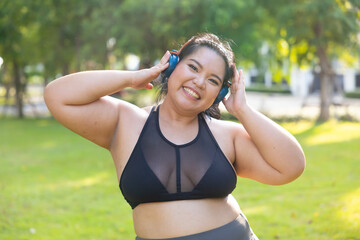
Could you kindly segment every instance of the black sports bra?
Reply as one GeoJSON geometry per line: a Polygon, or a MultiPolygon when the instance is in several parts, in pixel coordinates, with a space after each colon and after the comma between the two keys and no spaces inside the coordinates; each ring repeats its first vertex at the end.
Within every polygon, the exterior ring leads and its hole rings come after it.
{"type": "Polygon", "coordinates": [[[237,178],[235,170],[220,148],[210,130],[205,120],[202,116],[198,116],[199,127],[197,137],[190,142],[182,145],[177,145],[171,142],[164,137],[160,129],[159,122],[159,107],[156,112],[153,108],[143,128],[138,140],[124,169],[120,179],[119,187],[125,199],[133,209],[138,205],[143,203],[193,199],[216,198],[225,197],[233,191],[236,186],[237,178]]]}

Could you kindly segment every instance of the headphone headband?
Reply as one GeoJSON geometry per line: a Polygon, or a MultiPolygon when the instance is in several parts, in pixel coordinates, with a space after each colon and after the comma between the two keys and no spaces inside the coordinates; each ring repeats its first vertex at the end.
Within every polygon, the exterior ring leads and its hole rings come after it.
{"type": "MultiPolygon", "coordinates": [[[[167,69],[163,71],[163,75],[164,74],[166,78],[169,78],[171,74],[174,70],[176,66],[179,61],[179,56],[185,46],[189,44],[191,41],[191,39],[185,43],[178,51],[176,50],[172,50],[170,51],[171,55],[169,59],[169,65],[167,69]]],[[[225,86],[222,87],[220,91],[213,104],[219,104],[224,98],[227,95],[228,91],[230,86],[231,88],[231,83],[228,81],[226,81],[225,86]]],[[[164,82],[164,77],[163,80],[164,82]]]]}

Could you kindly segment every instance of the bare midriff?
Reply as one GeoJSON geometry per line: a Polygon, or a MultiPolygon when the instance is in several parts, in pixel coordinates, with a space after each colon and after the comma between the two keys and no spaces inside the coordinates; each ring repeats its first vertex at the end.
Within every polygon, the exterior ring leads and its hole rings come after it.
{"type": "Polygon", "coordinates": [[[241,211],[238,204],[231,194],[225,198],[204,199],[196,200],[187,200],[151,203],[144,203],[137,206],[133,211],[134,226],[136,235],[142,238],[171,238],[194,234],[210,230],[226,224],[237,218],[241,211]]]}

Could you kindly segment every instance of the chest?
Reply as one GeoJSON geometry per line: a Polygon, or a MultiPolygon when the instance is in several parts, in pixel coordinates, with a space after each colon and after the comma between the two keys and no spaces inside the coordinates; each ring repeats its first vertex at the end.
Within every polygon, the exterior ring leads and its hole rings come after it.
{"type": "MultiPolygon", "coordinates": [[[[210,161],[208,161],[216,152],[232,164],[234,163],[234,151],[232,141],[226,132],[212,124],[208,124],[208,129],[214,139],[207,138],[207,144],[203,139],[201,143],[194,144],[199,136],[200,131],[205,132],[204,128],[199,130],[199,126],[195,125],[188,128],[172,128],[163,124],[161,128],[159,123],[158,138],[148,137],[145,140],[147,147],[143,148],[145,156],[151,159],[147,163],[154,173],[159,176],[159,179],[174,179],[172,185],[176,180],[176,174],[180,173],[175,171],[181,166],[183,176],[182,179],[191,182],[199,182],[201,178],[210,166],[210,161]],[[191,169],[197,169],[196,173],[192,172],[191,169]],[[199,150],[195,151],[196,147],[199,150]]],[[[124,169],[132,154],[146,123],[146,118],[135,121],[130,121],[124,126],[118,129],[117,137],[114,141],[114,145],[112,153],[119,182],[124,169]]],[[[163,183],[165,185],[169,184],[170,180],[164,180],[163,183]]]]}

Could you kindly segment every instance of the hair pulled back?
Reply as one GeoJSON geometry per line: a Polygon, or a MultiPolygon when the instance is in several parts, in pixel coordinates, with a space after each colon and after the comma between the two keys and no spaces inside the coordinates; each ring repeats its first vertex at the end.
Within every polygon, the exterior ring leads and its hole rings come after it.
{"type": "MultiPolygon", "coordinates": [[[[232,66],[235,64],[235,59],[234,54],[230,46],[229,42],[221,39],[217,36],[213,34],[209,33],[200,33],[190,38],[183,46],[180,50],[179,55],[179,61],[180,61],[193,53],[193,52],[202,47],[206,47],[216,52],[224,60],[225,66],[225,74],[222,88],[230,81],[234,74],[232,66]]],[[[214,118],[219,119],[221,115],[220,116],[219,104],[214,104],[202,113],[214,118]]],[[[162,76],[161,87],[160,92],[158,98],[158,102],[166,96],[168,88],[167,85],[167,81],[168,79],[164,76],[162,76]]]]}

